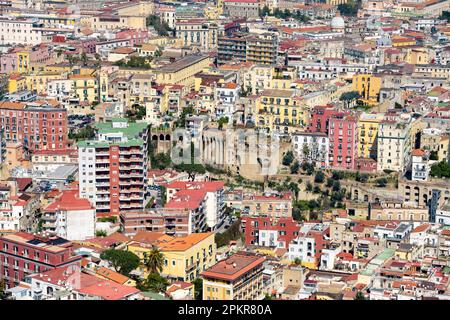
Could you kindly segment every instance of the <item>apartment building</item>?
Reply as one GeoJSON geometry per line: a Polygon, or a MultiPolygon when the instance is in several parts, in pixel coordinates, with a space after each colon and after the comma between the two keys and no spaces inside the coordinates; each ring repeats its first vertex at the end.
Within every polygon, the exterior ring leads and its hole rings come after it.
{"type": "Polygon", "coordinates": [[[189,196],[191,193],[194,197],[198,190],[205,191],[205,206],[206,222],[208,226],[213,230],[222,225],[224,221],[225,217],[224,183],[219,181],[194,182],[178,181],[174,181],[166,186],[166,194],[168,203],[173,199],[180,195],[179,191],[184,191],[184,194],[189,196]]]}
{"type": "Polygon", "coordinates": [[[205,68],[209,67],[212,60],[209,56],[205,55],[194,54],[186,56],[178,60],[173,63],[165,65],[154,70],[156,74],[156,82],[159,84],[176,84],[183,85],[189,87],[193,87],[195,83],[195,74],[199,73],[205,68]]]}
{"type": "Polygon", "coordinates": [[[408,202],[385,201],[378,203],[370,203],[370,219],[377,220],[389,220],[412,221],[419,221],[424,222],[429,221],[429,216],[428,207],[418,205],[414,203],[408,202]]]}
{"type": "Polygon", "coordinates": [[[97,215],[119,215],[119,212],[142,210],[146,204],[147,156],[147,123],[129,123],[127,119],[116,118],[109,122],[95,124],[96,136],[94,140],[85,140],[78,143],[79,152],[78,156],[79,168],[79,189],[80,197],[88,199],[95,206],[97,215]]]}
{"type": "Polygon", "coordinates": [[[42,43],[44,39],[44,33],[43,24],[36,22],[31,19],[18,19],[10,17],[2,17],[0,20],[0,45],[38,45],[42,43]]]}
{"type": "Polygon", "coordinates": [[[214,93],[215,100],[217,101],[216,111],[215,113],[218,118],[225,116],[232,120],[235,110],[236,112],[236,104],[239,98],[240,88],[237,84],[233,82],[228,82],[230,83],[220,84],[215,88],[214,93]]]}
{"type": "Polygon", "coordinates": [[[357,152],[359,158],[372,159],[376,159],[377,157],[378,128],[380,123],[383,119],[385,115],[378,113],[362,113],[358,119],[358,145],[357,152]]]}
{"type": "MultiPolygon", "coordinates": [[[[140,231],[150,231],[161,232],[171,236],[185,236],[194,233],[206,232],[210,228],[207,224],[207,215],[206,211],[208,201],[214,199],[213,197],[208,197],[205,190],[194,189],[194,190],[185,189],[179,191],[171,197],[170,201],[167,202],[164,207],[149,211],[144,211],[120,212],[120,220],[122,232],[127,235],[133,235],[140,231]]],[[[208,206],[214,205],[212,202],[208,206]]]]}
{"type": "Polygon", "coordinates": [[[388,113],[382,121],[379,126],[377,142],[377,171],[390,170],[402,172],[406,170],[410,164],[412,147],[412,139],[411,135],[412,117],[408,114],[400,114],[402,115],[388,113]]]}
{"type": "Polygon", "coordinates": [[[43,209],[42,219],[44,222],[42,226],[44,232],[50,235],[64,238],[70,240],[83,240],[95,237],[95,225],[96,219],[95,210],[91,203],[87,199],[79,198],[79,194],[78,190],[64,190],[54,201],[43,209]]]}
{"type": "Polygon", "coordinates": [[[200,273],[213,266],[216,262],[216,245],[214,239],[214,233],[197,233],[182,237],[177,237],[167,242],[159,244],[158,247],[164,256],[164,265],[161,274],[175,281],[186,281],[190,282],[200,276],[200,273]]]}
{"type": "Polygon", "coordinates": [[[218,27],[216,23],[211,23],[206,20],[202,19],[176,19],[176,37],[182,40],[182,44],[185,46],[194,46],[199,47],[202,52],[209,52],[217,47],[218,39],[218,27]]]}
{"type": "Polygon", "coordinates": [[[22,232],[6,235],[0,238],[0,280],[4,280],[8,289],[17,286],[27,276],[34,273],[38,273],[57,268],[72,265],[79,265],[82,257],[73,255],[73,246],[71,242],[59,237],[44,237],[22,232]]]}
{"type": "Polygon", "coordinates": [[[320,132],[296,132],[292,134],[292,138],[293,150],[296,157],[300,163],[306,162],[311,163],[320,168],[327,168],[329,164],[329,138],[327,134],[320,132]]]}
{"type": "Polygon", "coordinates": [[[428,162],[429,160],[429,154],[427,151],[420,149],[414,149],[411,153],[411,159],[412,157],[411,164],[412,170],[411,175],[411,180],[426,181],[428,178],[430,170],[430,166],[428,162]]]}
{"type": "Polygon", "coordinates": [[[260,4],[258,0],[223,0],[223,13],[231,17],[250,18],[259,18],[259,8],[260,4]]]}
{"type": "Polygon", "coordinates": [[[329,131],[328,135],[329,139],[329,163],[332,168],[344,170],[355,170],[356,166],[358,136],[357,121],[355,116],[343,113],[339,113],[332,116],[329,121],[329,131]]]}
{"type": "Polygon", "coordinates": [[[0,122],[3,129],[3,136],[6,142],[20,142],[24,148],[32,152],[36,150],[60,150],[67,149],[67,136],[68,132],[67,125],[67,110],[59,107],[60,106],[46,101],[22,102],[13,102],[5,101],[0,103],[0,122]]]}
{"type": "Polygon", "coordinates": [[[276,131],[286,133],[294,131],[295,129],[306,125],[307,121],[307,113],[305,108],[298,97],[295,96],[295,90],[268,89],[263,91],[256,101],[257,112],[256,119],[256,126],[262,128],[272,131],[276,131]]]}
{"type": "Polygon", "coordinates": [[[266,247],[284,248],[286,249],[291,241],[298,235],[300,227],[298,223],[291,218],[284,218],[258,217],[244,216],[241,220],[241,226],[245,235],[245,245],[247,246],[256,245],[266,247]]]}
{"type": "Polygon", "coordinates": [[[249,33],[236,33],[230,36],[219,36],[218,41],[218,64],[223,64],[230,61],[249,62],[260,64],[272,65],[277,63],[278,55],[278,39],[276,35],[272,33],[255,34],[249,33]]]}
{"type": "Polygon", "coordinates": [[[288,192],[284,192],[283,194],[268,194],[270,193],[262,194],[244,194],[241,202],[241,206],[243,213],[248,214],[254,216],[262,216],[264,215],[274,217],[292,217],[292,194],[288,192]]]}
{"type": "Polygon", "coordinates": [[[263,298],[263,274],[265,257],[246,252],[237,252],[226,259],[219,262],[200,274],[203,279],[203,300],[258,300],[263,298]]]}
{"type": "Polygon", "coordinates": [[[369,74],[357,74],[353,76],[353,89],[359,93],[362,98],[362,100],[368,104],[375,104],[379,102],[380,92],[382,84],[382,79],[380,76],[369,74]]]}
{"type": "MultiPolygon", "coordinates": [[[[214,239],[214,233],[198,233],[180,236],[170,236],[161,232],[153,232],[141,231],[134,236],[132,241],[127,244],[127,250],[136,254],[144,263],[148,255],[155,245],[159,249],[164,256],[164,261],[161,273],[164,276],[173,281],[187,281],[189,282],[198,277],[200,273],[216,263],[216,245],[214,239]]],[[[144,274],[150,273],[145,266],[138,268],[144,274]]]]}

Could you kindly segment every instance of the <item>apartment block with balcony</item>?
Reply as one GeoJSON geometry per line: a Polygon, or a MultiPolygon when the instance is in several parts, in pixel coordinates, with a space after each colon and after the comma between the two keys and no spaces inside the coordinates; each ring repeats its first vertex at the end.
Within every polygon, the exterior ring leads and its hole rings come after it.
{"type": "Polygon", "coordinates": [[[256,126],[267,130],[285,133],[292,132],[297,129],[306,126],[307,120],[307,114],[306,109],[299,98],[295,96],[295,92],[292,90],[270,89],[262,91],[260,98],[258,96],[256,103],[257,109],[256,126]]]}
{"type": "Polygon", "coordinates": [[[195,190],[200,190],[206,193],[204,200],[205,200],[205,211],[207,226],[213,230],[221,226],[226,218],[225,215],[224,187],[224,183],[219,181],[196,182],[174,181],[166,186],[167,201],[171,200],[179,194],[178,191],[187,190],[186,194],[196,194],[195,190]]]}
{"type": "Polygon", "coordinates": [[[259,256],[253,253],[243,252],[237,252],[226,259],[219,262],[200,274],[203,279],[203,300],[259,300],[263,298],[263,275],[265,256],[259,256]]]}
{"type": "Polygon", "coordinates": [[[94,140],[82,141],[78,143],[79,151],[79,189],[80,197],[87,198],[95,206],[97,215],[117,215],[123,211],[138,211],[143,209],[146,204],[147,158],[147,123],[130,123],[125,119],[118,118],[108,122],[95,124],[96,136],[94,140]]]}
{"type": "Polygon", "coordinates": [[[6,142],[20,142],[25,149],[30,151],[41,150],[63,150],[67,149],[68,138],[67,137],[68,132],[67,123],[67,110],[56,105],[44,101],[26,102],[16,102],[4,101],[0,103],[0,123],[3,130],[3,137],[6,142]]]}
{"type": "Polygon", "coordinates": [[[430,171],[429,158],[429,154],[427,151],[420,149],[414,149],[411,154],[412,161],[411,180],[420,181],[424,181],[428,180],[428,178],[430,171]]]}
{"type": "Polygon", "coordinates": [[[412,119],[410,115],[404,114],[388,113],[380,124],[378,133],[377,144],[377,171],[390,170],[404,172],[410,165],[412,146],[412,140],[411,133],[412,119]]]}
{"type": "Polygon", "coordinates": [[[356,157],[358,138],[357,121],[355,117],[351,115],[343,113],[339,113],[331,117],[329,121],[329,131],[328,135],[329,139],[329,162],[331,167],[335,169],[346,170],[355,170],[356,166],[356,157]]]}
{"type": "Polygon", "coordinates": [[[0,238],[0,280],[4,280],[7,288],[15,287],[27,276],[34,273],[38,273],[60,267],[72,265],[79,265],[82,257],[73,254],[72,242],[59,237],[44,237],[22,232],[17,233],[6,235],[0,238]]]}
{"type": "Polygon", "coordinates": [[[238,32],[230,36],[219,36],[218,41],[218,63],[223,64],[230,61],[251,62],[257,64],[273,65],[277,63],[278,55],[278,39],[276,35],[272,33],[255,34],[249,33],[242,33],[238,32]]]}

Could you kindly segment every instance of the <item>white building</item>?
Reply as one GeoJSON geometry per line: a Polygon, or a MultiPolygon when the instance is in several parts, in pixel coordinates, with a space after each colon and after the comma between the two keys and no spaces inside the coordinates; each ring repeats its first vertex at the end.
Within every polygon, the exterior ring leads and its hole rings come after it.
{"type": "Polygon", "coordinates": [[[333,270],[334,268],[337,255],[341,252],[341,248],[339,244],[335,243],[332,243],[328,248],[324,248],[320,257],[320,270],[333,270]]]}
{"type": "Polygon", "coordinates": [[[404,172],[409,167],[411,159],[412,139],[410,134],[412,121],[411,115],[407,114],[403,114],[399,115],[395,114],[391,114],[386,116],[384,120],[380,123],[377,140],[378,149],[377,150],[377,171],[390,170],[400,172],[404,172]]]}
{"type": "Polygon", "coordinates": [[[315,133],[305,132],[297,132],[292,134],[292,141],[294,153],[298,159],[300,163],[305,161],[309,163],[314,163],[317,167],[324,168],[328,167],[329,161],[329,139],[327,135],[319,132],[315,133]]]}
{"type": "Polygon", "coordinates": [[[231,120],[235,111],[235,107],[236,103],[239,98],[239,86],[235,83],[230,82],[220,86],[216,87],[215,92],[215,101],[217,101],[216,114],[217,118],[224,117],[228,117],[229,120],[231,120]]]}
{"type": "Polygon", "coordinates": [[[411,179],[415,181],[426,181],[428,178],[430,170],[429,161],[428,163],[429,158],[429,154],[425,151],[421,149],[416,149],[411,152],[412,159],[412,168],[411,179]]]}
{"type": "Polygon", "coordinates": [[[438,223],[442,225],[450,225],[450,201],[448,204],[437,210],[436,215],[436,220],[435,218],[436,223],[438,223]]]}
{"type": "Polygon", "coordinates": [[[315,237],[310,237],[300,236],[290,242],[288,249],[288,254],[289,260],[294,261],[295,259],[299,259],[303,262],[308,263],[314,263],[315,259],[315,237]]]}
{"type": "Polygon", "coordinates": [[[43,43],[43,30],[41,25],[34,21],[30,19],[19,19],[10,17],[6,18],[0,18],[0,45],[17,45],[21,44],[28,45],[37,45],[43,43]]]}
{"type": "Polygon", "coordinates": [[[56,235],[69,240],[83,240],[95,237],[95,225],[96,219],[95,210],[91,204],[87,199],[79,198],[78,194],[78,190],[64,190],[61,194],[55,201],[47,206],[44,210],[43,220],[45,221],[42,229],[52,235],[56,235]]]}

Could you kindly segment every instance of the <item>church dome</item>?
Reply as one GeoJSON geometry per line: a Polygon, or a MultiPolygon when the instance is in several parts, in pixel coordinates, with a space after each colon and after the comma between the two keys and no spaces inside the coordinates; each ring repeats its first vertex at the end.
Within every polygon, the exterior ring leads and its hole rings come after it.
{"type": "Polygon", "coordinates": [[[344,19],[340,16],[335,16],[331,21],[331,28],[334,29],[344,29],[345,27],[345,23],[344,19]]]}

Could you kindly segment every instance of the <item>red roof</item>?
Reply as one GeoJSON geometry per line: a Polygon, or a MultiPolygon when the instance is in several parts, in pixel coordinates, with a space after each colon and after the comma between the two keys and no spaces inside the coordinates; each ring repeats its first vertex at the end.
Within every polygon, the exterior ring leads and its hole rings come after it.
{"type": "Polygon", "coordinates": [[[56,198],[54,202],[48,205],[45,209],[45,211],[51,211],[53,212],[59,210],[69,211],[80,210],[86,210],[93,209],[92,204],[88,200],[83,198],[79,198],[78,194],[78,190],[64,190],[59,197],[56,198]]]}

